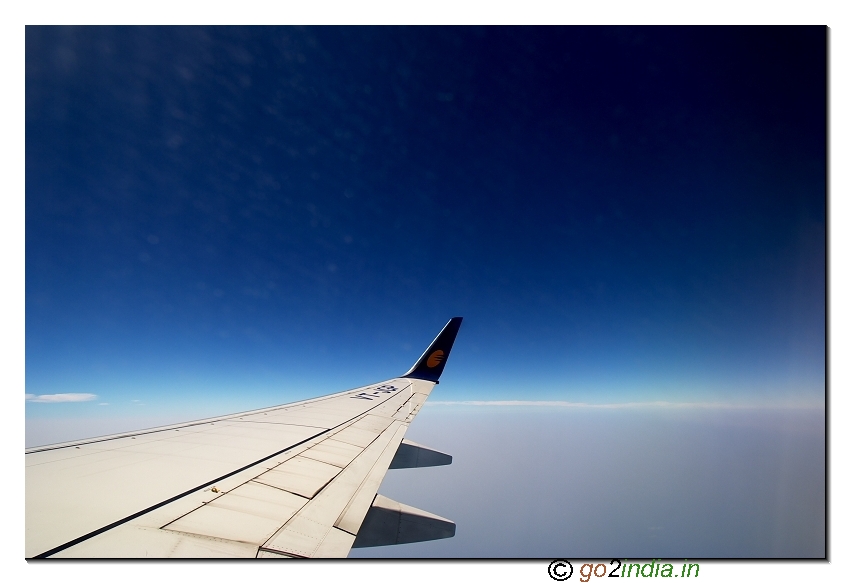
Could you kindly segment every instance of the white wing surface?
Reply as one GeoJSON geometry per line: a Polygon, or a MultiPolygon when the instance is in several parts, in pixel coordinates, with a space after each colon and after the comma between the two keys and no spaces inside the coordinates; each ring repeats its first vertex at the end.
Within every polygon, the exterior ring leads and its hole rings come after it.
{"type": "Polygon", "coordinates": [[[165,427],[28,449],[26,453],[26,558],[69,557],[346,557],[351,547],[406,543],[454,536],[455,526],[451,521],[376,495],[387,469],[450,464],[451,456],[402,440],[409,425],[439,379],[462,320],[453,317],[406,376],[312,400],[165,427]]]}

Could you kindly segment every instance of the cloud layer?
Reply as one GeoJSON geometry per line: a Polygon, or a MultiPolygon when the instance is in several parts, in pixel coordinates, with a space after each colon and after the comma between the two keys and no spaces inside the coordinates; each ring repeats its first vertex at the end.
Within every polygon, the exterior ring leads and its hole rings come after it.
{"type": "Polygon", "coordinates": [[[386,497],[455,521],[458,528],[453,538],[415,544],[353,549],[350,558],[404,558],[687,557],[823,557],[826,549],[825,417],[822,410],[763,410],[643,408],[424,407],[404,437],[454,456],[450,466],[389,471],[378,492],[386,497]]]}
{"type": "Polygon", "coordinates": [[[677,408],[716,409],[823,409],[823,404],[778,404],[774,403],[756,404],[746,404],[719,402],[680,402],[658,401],[611,403],[603,403],[599,404],[567,401],[497,400],[486,401],[470,400],[466,401],[433,401],[426,402],[425,406],[465,406],[540,407],[560,407],[610,409],[637,408],[677,408]]]}
{"type": "Polygon", "coordinates": [[[88,393],[60,393],[56,394],[39,395],[29,394],[25,395],[26,401],[42,403],[54,403],[77,402],[96,400],[97,396],[96,394],[88,393]]]}

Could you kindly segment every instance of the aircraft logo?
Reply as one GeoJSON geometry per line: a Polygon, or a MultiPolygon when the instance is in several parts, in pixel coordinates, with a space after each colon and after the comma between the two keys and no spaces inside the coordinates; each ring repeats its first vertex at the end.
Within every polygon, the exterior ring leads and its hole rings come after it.
{"type": "Polygon", "coordinates": [[[444,359],[444,352],[441,350],[437,350],[431,354],[428,359],[426,364],[429,368],[433,368],[439,365],[444,359]]]}

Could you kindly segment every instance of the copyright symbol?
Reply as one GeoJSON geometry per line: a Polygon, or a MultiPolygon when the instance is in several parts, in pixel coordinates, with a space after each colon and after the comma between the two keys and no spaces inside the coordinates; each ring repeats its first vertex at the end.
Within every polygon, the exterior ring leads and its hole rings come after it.
{"type": "Polygon", "coordinates": [[[573,567],[569,561],[565,560],[553,560],[548,567],[548,573],[551,578],[557,581],[564,581],[570,578],[573,572],[573,567]]]}

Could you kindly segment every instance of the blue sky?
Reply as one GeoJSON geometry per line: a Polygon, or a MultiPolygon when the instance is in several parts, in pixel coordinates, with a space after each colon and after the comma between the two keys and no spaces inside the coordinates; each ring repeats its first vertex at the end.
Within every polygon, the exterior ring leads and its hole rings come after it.
{"type": "Polygon", "coordinates": [[[644,399],[823,403],[825,260],[825,82],[823,29],[590,28],[544,29],[468,28],[179,28],[27,29],[26,393],[89,392],[113,406],[138,400],[225,399],[236,390],[262,404],[306,396],[319,388],[341,389],[402,373],[450,316],[466,317],[450,370],[457,398],[562,399],[601,402],[644,399]]]}
{"type": "Polygon", "coordinates": [[[404,373],[450,316],[464,316],[464,323],[435,401],[533,400],[609,404],[659,401],[810,410],[825,403],[826,76],[824,28],[60,28],[27,28],[26,39],[26,376],[28,444],[207,416],[308,398],[404,373]],[[57,404],[35,395],[92,394],[90,399],[57,404]]]}

